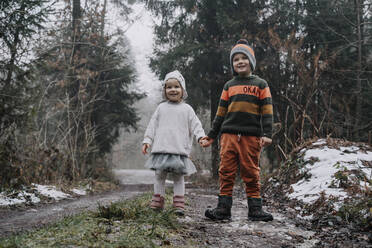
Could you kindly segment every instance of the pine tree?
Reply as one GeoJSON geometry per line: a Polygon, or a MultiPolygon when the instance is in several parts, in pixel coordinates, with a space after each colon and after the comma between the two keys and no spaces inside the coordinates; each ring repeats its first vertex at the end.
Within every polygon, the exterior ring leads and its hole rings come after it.
{"type": "MultiPolygon", "coordinates": [[[[104,34],[104,19],[105,11],[99,12],[99,5],[92,5],[83,10],[81,20],[75,24],[73,43],[70,41],[71,33],[71,25],[62,26],[50,31],[51,37],[47,47],[43,45],[39,50],[42,57],[39,66],[40,73],[44,75],[46,96],[45,100],[44,115],[51,118],[41,119],[42,133],[48,137],[59,137],[59,146],[64,147],[71,156],[73,163],[72,174],[74,178],[81,176],[86,177],[95,159],[103,156],[111,151],[111,147],[119,137],[119,128],[135,127],[139,118],[133,106],[134,102],[142,98],[143,94],[136,91],[132,86],[135,79],[135,72],[129,57],[128,42],[118,33],[111,35],[104,34]]],[[[69,19],[71,12],[67,12],[65,19],[69,19]]]]}
{"type": "Polygon", "coordinates": [[[29,55],[29,43],[33,41],[34,35],[43,28],[42,24],[46,21],[46,17],[50,10],[50,6],[46,5],[47,1],[43,0],[32,1],[28,0],[14,1],[16,0],[5,0],[0,2],[0,83],[0,116],[1,130],[14,123],[23,124],[28,115],[28,109],[27,104],[30,99],[29,91],[32,86],[31,81],[32,79],[29,55]]]}
{"type": "MultiPolygon", "coordinates": [[[[161,19],[161,24],[155,27],[156,40],[155,55],[151,62],[151,66],[161,79],[168,72],[175,69],[181,70],[186,79],[191,104],[196,108],[210,106],[211,118],[214,118],[223,85],[231,76],[229,57],[230,49],[235,42],[242,37],[254,42],[256,36],[263,24],[260,21],[261,15],[260,10],[264,8],[266,1],[241,1],[204,0],[200,1],[187,0],[183,1],[145,1],[148,8],[161,19]]],[[[212,171],[217,177],[218,159],[217,142],[212,146],[212,171]]]]}
{"type": "MultiPolygon", "coordinates": [[[[370,5],[367,1],[338,0],[334,1],[319,0],[237,1],[212,1],[204,0],[166,1],[146,0],[146,6],[162,20],[155,28],[156,37],[155,54],[151,61],[152,69],[162,78],[169,70],[178,69],[186,76],[191,103],[196,107],[210,106],[212,119],[214,116],[223,84],[231,77],[230,67],[228,58],[231,47],[238,38],[247,38],[254,48],[257,61],[256,74],[268,81],[273,96],[274,110],[274,120],[282,126],[274,140],[278,152],[285,156],[309,138],[327,136],[352,138],[366,142],[371,125],[371,101],[370,68],[370,37],[371,27],[370,22],[371,16],[366,14],[370,5]]],[[[218,154],[215,146],[213,150],[213,171],[216,176],[218,154]]]]}
{"type": "Polygon", "coordinates": [[[35,86],[33,82],[33,70],[30,59],[30,53],[29,44],[33,42],[38,31],[42,30],[47,17],[51,9],[48,2],[44,0],[2,0],[0,3],[0,168],[0,187],[9,186],[11,182],[17,184],[17,179],[21,173],[15,164],[19,159],[17,156],[19,152],[18,142],[17,138],[22,138],[24,133],[28,130],[30,116],[35,94],[34,90],[35,86]]]}
{"type": "Polygon", "coordinates": [[[362,0],[352,1],[348,0],[328,1],[316,0],[318,1],[305,1],[304,6],[308,14],[303,23],[306,34],[305,44],[307,49],[311,49],[314,54],[318,49],[323,49],[325,54],[334,58],[332,65],[323,73],[321,81],[324,90],[321,97],[328,101],[330,116],[327,123],[329,132],[333,130],[332,135],[358,141],[367,141],[368,137],[368,130],[371,130],[371,118],[370,111],[366,111],[371,105],[371,97],[372,87],[368,83],[372,76],[370,72],[371,64],[368,60],[372,53],[370,47],[371,44],[370,37],[372,29],[370,24],[371,16],[367,14],[368,10],[371,6],[371,2],[362,0]]]}

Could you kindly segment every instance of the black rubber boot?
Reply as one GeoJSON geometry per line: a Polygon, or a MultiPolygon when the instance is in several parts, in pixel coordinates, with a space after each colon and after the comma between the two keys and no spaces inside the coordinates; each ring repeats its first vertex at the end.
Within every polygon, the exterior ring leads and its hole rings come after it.
{"type": "Polygon", "coordinates": [[[260,198],[248,198],[248,204],[249,210],[248,215],[248,219],[252,221],[271,221],[273,220],[273,216],[269,213],[266,212],[262,210],[262,199],[260,198]]]}
{"type": "Polygon", "coordinates": [[[232,201],[232,197],[230,196],[223,196],[219,195],[218,198],[218,204],[216,208],[212,209],[207,209],[205,212],[205,216],[211,219],[212,220],[224,220],[231,219],[231,213],[232,201]]]}

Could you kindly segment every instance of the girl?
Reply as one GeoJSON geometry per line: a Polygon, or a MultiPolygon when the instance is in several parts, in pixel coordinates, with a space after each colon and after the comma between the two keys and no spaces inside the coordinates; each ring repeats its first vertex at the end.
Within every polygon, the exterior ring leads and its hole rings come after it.
{"type": "Polygon", "coordinates": [[[201,143],[201,138],[206,137],[200,121],[191,106],[184,102],[187,96],[185,81],[180,72],[176,70],[168,73],[162,83],[163,89],[162,95],[163,100],[156,109],[149,123],[144,136],[142,151],[143,154],[147,154],[147,149],[152,146],[151,155],[144,166],[155,171],[155,175],[154,194],[150,206],[152,209],[161,210],[164,208],[165,182],[168,173],[172,174],[174,183],[173,188],[174,193],[173,200],[173,205],[178,215],[184,215],[184,196],[185,192],[184,175],[189,175],[197,171],[195,166],[189,158],[192,146],[193,134],[201,143]]]}

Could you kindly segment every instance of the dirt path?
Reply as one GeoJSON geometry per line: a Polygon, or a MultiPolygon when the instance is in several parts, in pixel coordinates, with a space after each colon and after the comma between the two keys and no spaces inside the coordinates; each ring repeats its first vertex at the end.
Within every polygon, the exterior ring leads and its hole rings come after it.
{"type": "MultiPolygon", "coordinates": [[[[246,201],[243,196],[234,196],[232,212],[232,220],[228,222],[213,222],[204,217],[204,212],[207,207],[215,207],[217,203],[217,191],[213,190],[208,190],[197,187],[187,188],[187,193],[186,197],[187,201],[186,216],[179,219],[184,225],[185,229],[183,233],[185,239],[196,239],[205,247],[300,247],[304,248],[313,246],[319,240],[313,239],[314,233],[303,228],[296,226],[296,223],[273,208],[267,208],[274,216],[274,221],[266,223],[264,222],[252,222],[247,220],[247,206],[246,201]]],[[[50,224],[66,216],[72,215],[84,211],[97,209],[98,204],[105,205],[115,201],[129,199],[152,189],[152,185],[128,185],[122,187],[116,191],[66,200],[50,204],[45,204],[22,210],[0,210],[0,217],[1,221],[0,230],[0,236],[6,236],[10,234],[28,230],[50,224]]]]}
{"type": "Polygon", "coordinates": [[[187,236],[199,239],[207,247],[263,247],[267,248],[274,247],[297,247],[301,248],[312,247],[319,241],[312,237],[315,233],[298,226],[295,222],[272,208],[264,208],[272,213],[274,217],[274,221],[270,222],[253,222],[247,220],[247,203],[243,196],[234,195],[232,211],[232,220],[227,222],[213,222],[204,217],[204,212],[207,207],[215,207],[217,203],[217,191],[207,191],[204,189],[189,189],[187,196],[188,201],[187,214],[185,218],[181,220],[186,224],[188,231],[187,236]]]}
{"type": "Polygon", "coordinates": [[[76,214],[85,211],[96,209],[98,205],[106,205],[116,201],[129,199],[151,189],[151,185],[142,185],[122,185],[118,190],[92,195],[83,196],[78,198],[68,199],[53,203],[47,204],[40,204],[33,207],[28,207],[25,209],[0,209],[0,237],[6,236],[13,233],[17,233],[35,228],[41,227],[48,224],[53,223],[64,217],[76,214]]]}

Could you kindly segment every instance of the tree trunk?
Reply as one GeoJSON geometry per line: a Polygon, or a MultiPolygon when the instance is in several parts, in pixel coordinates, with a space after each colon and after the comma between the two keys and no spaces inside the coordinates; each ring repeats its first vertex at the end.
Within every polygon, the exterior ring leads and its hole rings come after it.
{"type": "Polygon", "coordinates": [[[104,2],[101,19],[101,42],[104,43],[104,35],[105,23],[105,19],[107,4],[107,0],[104,0],[104,2]]]}
{"type": "Polygon", "coordinates": [[[80,29],[81,11],[80,0],[73,0],[73,11],[72,9],[73,24],[72,22],[73,31],[76,37],[76,34],[80,33],[80,29]]]}
{"type": "MultiPolygon", "coordinates": [[[[211,93],[210,97],[211,123],[212,125],[216,114],[219,102],[219,96],[220,92],[219,87],[215,87],[217,86],[217,82],[211,82],[210,85],[210,93],[211,93]]],[[[218,138],[216,138],[212,145],[212,171],[212,175],[214,179],[218,179],[218,169],[219,165],[218,164],[219,160],[218,143],[218,138]]],[[[218,80],[217,77],[216,80],[218,80]]]]}
{"type": "MultiPolygon", "coordinates": [[[[73,45],[72,53],[70,58],[71,74],[72,86],[68,95],[70,106],[72,113],[77,113],[79,108],[78,103],[78,97],[80,86],[76,86],[80,82],[75,82],[76,78],[75,63],[80,60],[75,58],[76,55],[79,56],[79,44],[76,42],[80,40],[81,7],[80,4],[80,0],[73,0],[72,13],[72,33],[71,37],[73,45]]],[[[73,161],[72,165],[73,179],[75,179],[79,176],[81,171],[80,156],[79,150],[80,146],[79,142],[80,132],[79,128],[80,122],[79,120],[71,120],[69,123],[69,130],[75,130],[69,135],[72,143],[70,149],[73,151],[72,156],[73,161]]],[[[77,117],[73,117],[74,119],[77,117]]]]}
{"type": "Polygon", "coordinates": [[[363,39],[362,34],[362,26],[361,21],[362,15],[361,11],[363,0],[361,4],[359,0],[355,0],[356,14],[357,23],[356,28],[357,26],[357,47],[358,51],[357,66],[357,82],[355,95],[356,99],[355,114],[355,119],[353,136],[355,140],[359,140],[360,134],[359,136],[359,131],[358,131],[361,118],[361,106],[362,102],[361,95],[362,87],[361,83],[362,63],[362,43],[363,39]]]}

